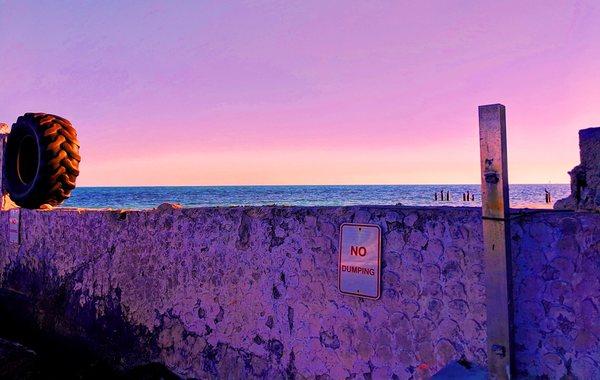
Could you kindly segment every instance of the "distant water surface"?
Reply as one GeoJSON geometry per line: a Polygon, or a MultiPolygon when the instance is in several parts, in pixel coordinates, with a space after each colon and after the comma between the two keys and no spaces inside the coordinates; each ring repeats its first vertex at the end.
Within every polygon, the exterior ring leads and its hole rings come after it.
{"type": "MultiPolygon", "coordinates": [[[[480,206],[480,185],[466,185],[357,185],[321,186],[200,186],[178,187],[80,187],[75,189],[70,199],[65,203],[63,207],[147,209],[155,207],[165,202],[178,203],[186,207],[215,206],[260,205],[334,206],[349,205],[394,205],[398,204],[414,206],[480,206]],[[438,194],[439,200],[441,191],[449,192],[450,201],[435,201],[434,194],[438,194]],[[474,195],[474,200],[463,201],[463,195],[467,192],[474,195]]],[[[570,193],[568,184],[533,185],[510,185],[511,207],[522,208],[549,208],[552,204],[545,204],[545,188],[551,193],[552,202],[565,197],[570,193]]]]}

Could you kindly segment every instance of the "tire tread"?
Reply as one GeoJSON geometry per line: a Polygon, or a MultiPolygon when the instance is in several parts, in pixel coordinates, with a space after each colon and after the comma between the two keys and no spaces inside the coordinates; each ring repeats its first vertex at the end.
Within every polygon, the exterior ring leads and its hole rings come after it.
{"type": "Polygon", "coordinates": [[[79,174],[79,164],[81,160],[79,153],[79,144],[76,131],[68,120],[55,115],[42,113],[28,113],[18,118],[14,127],[21,123],[35,124],[41,143],[42,149],[46,149],[41,154],[46,158],[41,161],[41,166],[38,175],[43,176],[43,180],[37,182],[38,189],[35,194],[26,199],[14,199],[19,206],[30,208],[38,208],[45,204],[57,206],[66,200],[70,195],[75,186],[76,179],[79,174]]]}

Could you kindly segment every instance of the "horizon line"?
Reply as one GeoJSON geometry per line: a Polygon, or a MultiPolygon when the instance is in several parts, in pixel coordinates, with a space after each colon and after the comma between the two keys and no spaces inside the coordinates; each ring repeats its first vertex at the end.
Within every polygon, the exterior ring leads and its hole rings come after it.
{"type": "MultiPolygon", "coordinates": [[[[387,184],[382,184],[208,184],[198,185],[194,184],[182,185],[169,185],[167,184],[161,185],[89,185],[77,186],[77,188],[116,188],[139,187],[144,187],[148,188],[157,187],[298,187],[335,186],[456,186],[460,185],[469,186],[475,186],[482,185],[479,183],[417,183],[387,184]]],[[[570,185],[570,183],[509,183],[509,187],[511,185],[570,185]]]]}

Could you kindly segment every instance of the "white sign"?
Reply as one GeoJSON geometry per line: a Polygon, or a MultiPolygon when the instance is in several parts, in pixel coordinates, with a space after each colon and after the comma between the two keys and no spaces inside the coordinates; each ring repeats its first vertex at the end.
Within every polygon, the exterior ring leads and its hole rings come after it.
{"type": "Polygon", "coordinates": [[[9,242],[13,244],[20,244],[20,208],[14,208],[9,211],[9,242]]]}
{"type": "Polygon", "coordinates": [[[340,240],[338,278],[338,284],[340,292],[346,294],[375,299],[380,298],[381,268],[381,231],[380,227],[376,225],[343,223],[340,228],[340,240]]]}

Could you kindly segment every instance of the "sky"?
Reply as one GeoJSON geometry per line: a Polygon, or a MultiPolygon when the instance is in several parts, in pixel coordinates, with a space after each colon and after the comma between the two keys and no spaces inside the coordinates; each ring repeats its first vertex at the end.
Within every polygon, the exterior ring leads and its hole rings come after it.
{"type": "Polygon", "coordinates": [[[600,3],[596,1],[374,1],[215,1],[121,2],[0,1],[0,120],[10,124],[24,112],[48,112],[70,119],[78,131],[82,158],[79,186],[291,184],[351,184],[478,183],[480,179],[477,105],[499,103],[506,105],[510,183],[568,183],[567,171],[579,162],[577,130],[600,125],[600,3]]]}

